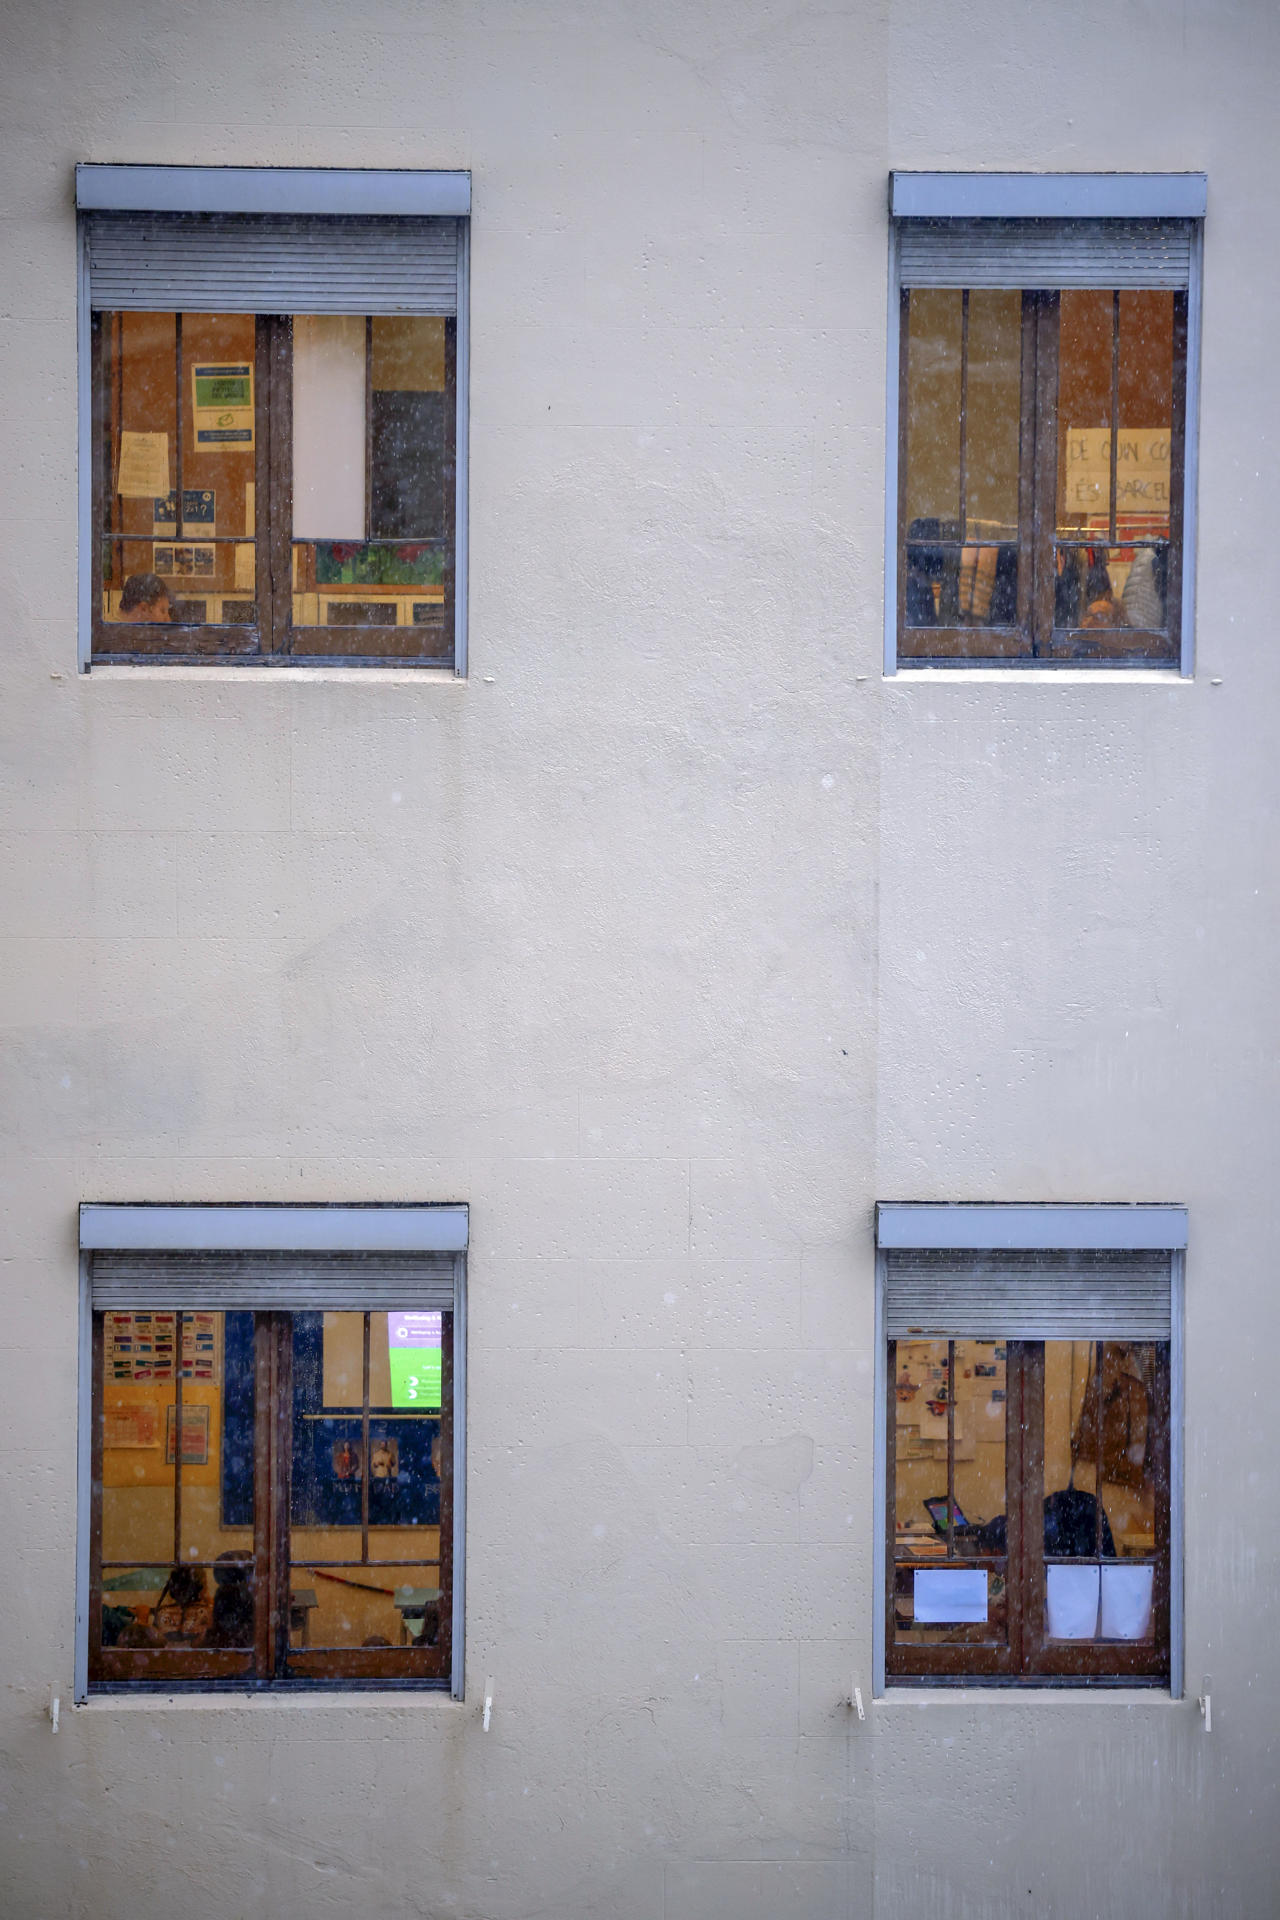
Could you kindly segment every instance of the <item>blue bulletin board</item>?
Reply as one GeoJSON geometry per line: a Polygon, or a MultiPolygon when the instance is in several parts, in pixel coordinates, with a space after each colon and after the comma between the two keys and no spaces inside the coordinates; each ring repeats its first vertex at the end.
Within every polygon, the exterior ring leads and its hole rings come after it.
{"type": "MultiPolygon", "coordinates": [[[[431,1456],[440,1434],[440,1420],[388,1408],[370,1409],[368,1464],[363,1459],[361,1413],[323,1407],[323,1314],[293,1314],[293,1431],[291,1521],[294,1526],[360,1526],[363,1473],[369,1469],[369,1522],[371,1526],[437,1526],[440,1518],[440,1481],[431,1456]]],[[[254,1357],[253,1314],[228,1312],[225,1317],[222,1446],[222,1524],[229,1527],[253,1525],[254,1357]]]]}

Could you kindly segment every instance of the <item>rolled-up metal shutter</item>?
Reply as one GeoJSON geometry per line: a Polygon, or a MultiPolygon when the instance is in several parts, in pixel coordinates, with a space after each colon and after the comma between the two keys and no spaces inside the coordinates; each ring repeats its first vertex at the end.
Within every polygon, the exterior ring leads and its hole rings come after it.
{"type": "Polygon", "coordinates": [[[1005,289],[1122,288],[1186,289],[1190,279],[1194,222],[1189,220],[907,219],[898,221],[899,271],[902,286],[1005,289]]]}
{"type": "Polygon", "coordinates": [[[886,1330],[889,1337],[947,1337],[1021,1339],[1120,1339],[1166,1341],[1171,1337],[1171,1260],[1168,1252],[990,1252],[890,1251],[886,1253],[886,1330]]]}
{"type": "Polygon", "coordinates": [[[90,212],[87,216],[90,305],[96,310],[219,312],[455,315],[458,307],[458,220],[445,217],[392,218],[289,215],[90,212]]]}
{"type": "Polygon", "coordinates": [[[219,1252],[101,1250],[92,1254],[91,1285],[94,1310],[253,1310],[451,1310],[454,1305],[458,1256],[446,1253],[348,1252],[219,1252]]]}

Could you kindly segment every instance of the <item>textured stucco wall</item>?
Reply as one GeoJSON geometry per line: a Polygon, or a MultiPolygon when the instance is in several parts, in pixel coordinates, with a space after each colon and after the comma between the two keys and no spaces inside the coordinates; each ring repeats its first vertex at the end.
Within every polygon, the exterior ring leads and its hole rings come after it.
{"type": "Polygon", "coordinates": [[[1272,189],[1280,18],[1266,0],[778,6],[758,0],[225,3],[213,12],[149,0],[3,0],[0,524],[4,530],[2,854],[4,1091],[0,1857],[8,1913],[122,1919],[429,1914],[471,1920],[835,1920],[835,1916],[1255,1916],[1271,1909],[1280,1861],[1275,1818],[1276,1200],[1274,462],[1280,398],[1271,340],[1280,247],[1272,189]],[[75,672],[74,161],[82,159],[473,168],[471,680],[75,672]],[[71,1713],[77,1201],[81,1199],[466,1199],[472,1207],[467,1701],[99,1702],[71,1713]],[[1188,685],[1070,679],[882,680],[885,178],[889,166],[1208,169],[1197,679],[1188,685]],[[871,1673],[872,1205],[876,1198],[1180,1199],[1193,1209],[1188,1281],[1187,1680],[1213,1673],[1215,1723],[1159,1698],[886,1701],[852,1729],[839,1696],[871,1673]],[[495,1675],[494,1728],[482,1735],[474,1696],[495,1675]]]}

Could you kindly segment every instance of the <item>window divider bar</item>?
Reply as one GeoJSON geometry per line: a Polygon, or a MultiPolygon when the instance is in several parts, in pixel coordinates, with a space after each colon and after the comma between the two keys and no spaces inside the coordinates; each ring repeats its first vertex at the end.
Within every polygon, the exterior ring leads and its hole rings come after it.
{"type": "Polygon", "coordinates": [[[274,1442],[272,1415],[275,1328],[273,1315],[259,1312],[254,1319],[254,1511],[253,1515],[255,1575],[254,1590],[254,1672],[259,1684],[265,1683],[273,1674],[276,1625],[274,1557],[269,1519],[271,1507],[272,1462],[274,1442]]]}
{"type": "Polygon", "coordinates": [[[367,545],[373,539],[371,510],[373,449],[373,380],[373,316],[366,314],[365,319],[364,404],[365,437],[364,456],[364,540],[367,545]]]}
{"type": "Polygon", "coordinates": [[[1112,296],[1111,386],[1110,397],[1110,410],[1111,422],[1109,464],[1109,504],[1108,523],[1109,547],[1114,548],[1117,543],[1118,442],[1120,431],[1119,406],[1120,306],[1120,289],[1113,289],[1112,296]]]}
{"type": "Polygon", "coordinates": [[[370,1368],[371,1346],[371,1314],[367,1309],[362,1316],[362,1401],[361,1508],[361,1565],[367,1565],[369,1557],[369,1492],[371,1469],[370,1444],[370,1368]]]}
{"type": "Polygon", "coordinates": [[[183,1310],[176,1313],[173,1425],[174,1437],[173,1563],[175,1567],[182,1563],[182,1469],[183,1435],[183,1353],[187,1316],[183,1310]]]}
{"type": "Polygon", "coordinates": [[[255,586],[257,601],[257,640],[259,654],[272,652],[273,610],[272,557],[270,541],[271,447],[271,411],[269,400],[271,385],[270,320],[259,315],[255,321],[255,387],[254,522],[255,586]]]}
{"type": "Polygon", "coordinates": [[[948,1560],[955,1558],[955,1441],[954,1424],[955,1402],[955,1340],[948,1340],[947,1345],[947,1529],[946,1539],[948,1560]]]}
{"type": "Polygon", "coordinates": [[[273,1390],[270,1410],[271,1430],[271,1472],[274,1497],[271,1503],[270,1523],[273,1572],[271,1587],[271,1605],[273,1614],[272,1663],[266,1678],[284,1678],[288,1667],[291,1621],[291,1508],[293,1380],[293,1315],[279,1311],[271,1314],[272,1334],[273,1390]]]}
{"type": "Polygon", "coordinates": [[[1059,390],[1058,343],[1060,298],[1052,293],[1035,297],[1036,326],[1035,473],[1032,541],[1034,594],[1032,632],[1032,654],[1037,657],[1047,657],[1052,649],[1055,598],[1058,449],[1061,433],[1057,417],[1059,390]]]}
{"type": "Polygon", "coordinates": [[[292,648],[292,322],[288,316],[274,315],[268,322],[270,398],[269,410],[270,438],[268,518],[267,536],[270,556],[271,618],[268,649],[273,655],[287,654],[292,648]]]}
{"type": "Polygon", "coordinates": [[[1019,454],[1019,503],[1017,617],[1025,646],[1035,655],[1034,629],[1036,609],[1035,586],[1036,575],[1035,516],[1036,508],[1038,299],[1034,293],[1024,292],[1021,299],[1021,368],[1019,454]]]}
{"type": "Polygon", "coordinates": [[[175,313],[175,488],[175,538],[182,540],[184,533],[183,507],[184,503],[183,481],[184,477],[183,394],[184,372],[184,315],[180,310],[175,313]]]}
{"type": "Polygon", "coordinates": [[[959,537],[962,553],[968,537],[967,482],[967,427],[970,291],[966,287],[961,294],[959,446],[958,467],[958,491],[959,537]]]}

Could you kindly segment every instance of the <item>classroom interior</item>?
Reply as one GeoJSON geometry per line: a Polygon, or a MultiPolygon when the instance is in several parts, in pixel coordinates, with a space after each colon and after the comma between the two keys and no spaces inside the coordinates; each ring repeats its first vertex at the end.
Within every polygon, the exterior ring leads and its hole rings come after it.
{"type": "MultiPolygon", "coordinates": [[[[240,1312],[108,1312],[101,1316],[101,1360],[98,1575],[102,1645],[123,1647],[250,1648],[254,1634],[256,1389],[254,1314],[240,1312]]],[[[326,1312],[293,1314],[288,1527],[290,1646],[299,1649],[432,1645],[440,1629],[442,1439],[441,1314],[326,1312]]]]}
{"type": "Polygon", "coordinates": [[[99,315],[98,376],[103,440],[102,613],[105,620],[255,628],[258,623],[259,543],[263,537],[261,478],[289,503],[291,626],[420,626],[437,616],[445,601],[452,528],[451,325],[441,316],[295,315],[268,354],[254,314],[125,312],[99,315]],[[130,607],[127,582],[149,575],[157,576],[169,591],[171,613],[130,607]],[[277,400],[273,410],[264,406],[264,376],[277,400]],[[280,442],[263,461],[263,435],[280,442]]]}

